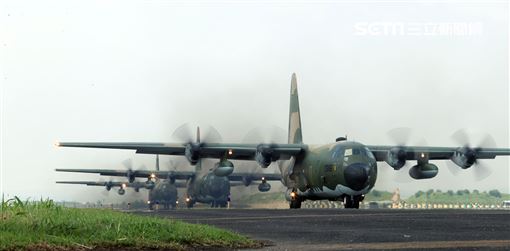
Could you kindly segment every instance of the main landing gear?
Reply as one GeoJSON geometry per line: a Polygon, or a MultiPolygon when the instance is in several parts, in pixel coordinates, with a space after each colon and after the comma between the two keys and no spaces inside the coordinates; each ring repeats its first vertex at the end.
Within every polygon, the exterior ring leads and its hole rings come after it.
{"type": "Polygon", "coordinates": [[[194,203],[192,199],[188,197],[185,199],[185,201],[186,207],[189,208],[193,208],[194,203]]]}
{"type": "Polygon", "coordinates": [[[355,196],[345,196],[344,199],[343,204],[344,202],[344,208],[350,208],[359,209],[360,202],[363,201],[364,197],[363,195],[359,195],[355,196]]]}
{"type": "Polygon", "coordinates": [[[226,208],[228,204],[228,202],[226,201],[212,201],[211,206],[213,208],[218,208],[216,207],[222,208],[226,208]]]}

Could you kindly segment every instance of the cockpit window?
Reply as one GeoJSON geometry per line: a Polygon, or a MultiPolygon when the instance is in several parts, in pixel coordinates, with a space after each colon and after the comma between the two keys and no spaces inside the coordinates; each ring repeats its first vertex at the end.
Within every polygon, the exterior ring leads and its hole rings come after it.
{"type": "Polygon", "coordinates": [[[375,157],[372,152],[371,152],[369,148],[365,147],[364,149],[369,157],[369,158],[374,159],[375,159],[375,157]]]}
{"type": "Polygon", "coordinates": [[[332,154],[333,159],[335,159],[342,158],[342,157],[344,154],[344,148],[340,146],[337,146],[334,150],[332,154]]]}
{"type": "Polygon", "coordinates": [[[347,148],[349,149],[345,149],[345,156],[358,155],[363,155],[364,153],[363,149],[357,148],[347,148]]]}

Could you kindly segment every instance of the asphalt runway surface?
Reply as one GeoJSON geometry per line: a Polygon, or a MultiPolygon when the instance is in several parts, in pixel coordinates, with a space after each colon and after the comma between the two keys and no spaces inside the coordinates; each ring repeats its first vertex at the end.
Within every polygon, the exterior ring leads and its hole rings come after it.
{"type": "Polygon", "coordinates": [[[196,223],[207,224],[237,232],[269,244],[261,250],[417,250],[510,250],[510,210],[504,210],[357,210],[335,209],[309,209],[289,210],[251,209],[184,209],[169,211],[147,212],[136,212],[145,215],[154,215],[196,223]]]}

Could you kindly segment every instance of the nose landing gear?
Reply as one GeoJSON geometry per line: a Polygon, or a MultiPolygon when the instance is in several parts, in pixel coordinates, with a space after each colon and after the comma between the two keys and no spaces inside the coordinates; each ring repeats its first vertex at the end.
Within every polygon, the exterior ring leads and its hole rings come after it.
{"type": "Polygon", "coordinates": [[[363,201],[364,197],[364,195],[351,196],[347,195],[346,195],[343,202],[344,204],[344,208],[350,208],[359,209],[360,202],[363,201]]]}

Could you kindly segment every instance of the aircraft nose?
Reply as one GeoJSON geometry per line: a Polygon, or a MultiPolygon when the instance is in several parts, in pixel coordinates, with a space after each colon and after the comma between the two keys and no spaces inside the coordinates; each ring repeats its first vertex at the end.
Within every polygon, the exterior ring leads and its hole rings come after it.
{"type": "Polygon", "coordinates": [[[354,190],[358,191],[366,187],[368,180],[369,176],[368,175],[368,171],[369,167],[368,164],[362,163],[355,163],[346,167],[344,171],[344,176],[348,187],[354,190]]]}

